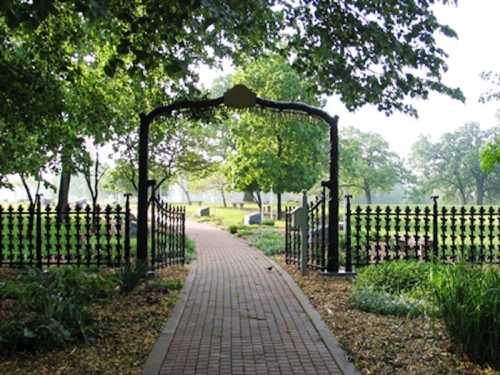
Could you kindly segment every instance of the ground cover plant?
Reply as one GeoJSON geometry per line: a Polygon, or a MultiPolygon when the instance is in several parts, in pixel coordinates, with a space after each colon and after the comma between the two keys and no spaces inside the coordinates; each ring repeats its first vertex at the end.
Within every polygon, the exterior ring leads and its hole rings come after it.
{"type": "Polygon", "coordinates": [[[366,267],[358,272],[350,300],[356,308],[369,312],[413,317],[424,314],[439,318],[443,321],[447,332],[459,351],[478,363],[485,363],[500,370],[499,354],[500,342],[500,270],[493,266],[476,266],[468,264],[460,264],[446,265],[431,263],[399,261],[401,262],[389,262],[375,266],[366,267]]]}
{"type": "Polygon", "coordinates": [[[453,267],[448,267],[441,273],[434,275],[433,282],[439,314],[445,324],[448,333],[457,346],[472,359],[480,363],[487,363],[500,371],[500,270],[495,267],[475,267],[463,264],[453,267]]]}
{"type": "MultiPolygon", "coordinates": [[[[112,374],[122,373],[133,374],[140,374],[145,361],[176,300],[179,291],[187,274],[187,269],[182,267],[170,267],[157,272],[153,279],[143,278],[134,289],[126,293],[120,293],[120,280],[113,272],[83,269],[79,270],[65,268],[58,270],[49,270],[50,276],[28,275],[29,272],[9,269],[0,269],[0,294],[0,321],[12,320],[13,314],[17,314],[17,320],[25,322],[32,317],[28,310],[21,311],[15,306],[29,284],[29,278],[56,278],[60,279],[52,288],[70,296],[70,300],[92,301],[85,305],[86,318],[86,339],[76,334],[70,337],[63,336],[64,341],[56,347],[46,344],[31,351],[27,345],[22,352],[20,346],[8,352],[3,349],[8,341],[0,341],[0,374],[85,374],[89,373],[112,374]],[[75,290],[74,282],[81,284],[82,277],[85,285],[75,290]]],[[[41,332],[47,335],[48,330],[44,328],[41,332]]],[[[0,331],[0,337],[4,338],[4,331],[0,331]]],[[[50,331],[54,337],[58,331],[50,331]]],[[[70,324],[80,324],[75,321],[70,324]]]]}
{"type": "Polygon", "coordinates": [[[352,303],[362,310],[375,313],[414,316],[424,314],[431,314],[435,309],[432,303],[433,299],[433,290],[431,280],[431,273],[439,273],[445,267],[437,264],[412,261],[398,261],[396,262],[388,262],[375,266],[362,268],[357,273],[356,279],[352,293],[352,303]]]}
{"type": "Polygon", "coordinates": [[[271,228],[267,228],[263,226],[255,230],[248,238],[249,243],[269,256],[277,255],[284,253],[285,244],[285,240],[282,234],[278,233],[275,229],[271,228]]]}
{"type": "Polygon", "coordinates": [[[448,333],[443,320],[421,315],[411,318],[404,315],[385,315],[363,311],[354,306],[351,299],[353,284],[350,278],[326,278],[315,272],[309,272],[304,276],[292,265],[285,264],[283,257],[276,257],[277,261],[295,280],[313,304],[362,374],[444,374],[491,375],[499,373],[490,366],[472,362],[468,356],[463,355],[448,333]]]}

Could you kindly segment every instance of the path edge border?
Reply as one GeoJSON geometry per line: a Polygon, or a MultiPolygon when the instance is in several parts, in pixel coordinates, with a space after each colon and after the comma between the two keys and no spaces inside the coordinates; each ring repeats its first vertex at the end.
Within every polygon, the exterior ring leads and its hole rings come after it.
{"type": "Polygon", "coordinates": [[[187,277],[178,299],[168,319],[156,341],[147,359],[142,372],[143,375],[158,375],[160,371],[175,333],[185,309],[188,298],[191,293],[193,283],[197,264],[195,259],[191,264],[189,273],[187,277]]]}
{"type": "Polygon", "coordinates": [[[347,354],[341,347],[337,339],[328,327],[324,322],[319,313],[312,304],[309,299],[295,281],[275,260],[270,257],[267,257],[285,281],[290,289],[293,293],[308,316],[328,350],[331,354],[340,369],[344,375],[359,375],[360,373],[353,363],[347,359],[347,354]]]}

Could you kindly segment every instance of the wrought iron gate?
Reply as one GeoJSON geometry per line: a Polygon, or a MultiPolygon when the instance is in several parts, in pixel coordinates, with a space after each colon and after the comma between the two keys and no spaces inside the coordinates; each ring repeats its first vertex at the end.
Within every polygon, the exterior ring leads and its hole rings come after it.
{"type": "Polygon", "coordinates": [[[180,206],[175,206],[161,200],[159,196],[152,196],[150,203],[150,214],[151,220],[150,227],[151,231],[150,240],[150,255],[149,257],[151,268],[156,269],[172,265],[184,264],[186,257],[185,215],[185,208],[180,206]]]}

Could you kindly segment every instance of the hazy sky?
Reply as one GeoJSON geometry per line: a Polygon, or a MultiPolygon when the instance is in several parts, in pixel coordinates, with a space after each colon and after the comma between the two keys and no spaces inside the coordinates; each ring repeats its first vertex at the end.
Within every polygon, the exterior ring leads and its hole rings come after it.
{"type": "MultiPolygon", "coordinates": [[[[419,113],[418,119],[401,114],[397,114],[387,117],[372,106],[366,106],[353,113],[346,110],[342,103],[335,97],[329,98],[326,109],[332,114],[338,114],[340,118],[340,126],[352,125],[366,131],[380,132],[390,143],[391,149],[406,157],[411,145],[420,134],[428,135],[433,139],[438,138],[442,133],[451,131],[469,121],[479,122],[484,128],[496,125],[495,113],[500,107],[500,102],[484,104],[478,102],[479,95],[491,86],[480,78],[480,72],[491,70],[500,72],[500,0],[459,0],[458,6],[435,6],[436,14],[439,20],[452,26],[458,34],[459,39],[439,38],[439,44],[449,55],[448,61],[449,70],[445,73],[443,81],[451,87],[459,86],[466,97],[465,104],[442,95],[432,94],[427,101],[416,101],[415,105],[419,113]]],[[[222,72],[210,71],[204,68],[201,75],[203,84],[209,87],[213,79],[222,72]]]]}

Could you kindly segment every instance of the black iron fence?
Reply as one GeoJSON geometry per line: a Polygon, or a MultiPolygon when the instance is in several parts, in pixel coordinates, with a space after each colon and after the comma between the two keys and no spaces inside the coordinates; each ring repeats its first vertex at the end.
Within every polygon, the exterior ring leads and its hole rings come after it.
{"type": "MultiPolygon", "coordinates": [[[[500,264],[500,207],[473,206],[467,207],[446,206],[438,207],[438,197],[432,197],[432,204],[428,206],[361,206],[351,207],[351,196],[346,196],[344,223],[339,223],[340,231],[340,262],[346,272],[352,272],[355,267],[392,260],[412,260],[450,262],[464,261],[474,263],[500,264]]],[[[307,220],[301,224],[297,219],[297,209],[289,208],[285,210],[285,258],[287,263],[300,265],[303,240],[307,245],[306,259],[308,268],[325,271],[327,259],[329,237],[328,222],[328,199],[327,194],[324,189],[321,195],[307,205],[307,220]]]]}
{"type": "Polygon", "coordinates": [[[297,209],[290,207],[285,210],[285,259],[287,263],[296,264],[300,264],[301,258],[301,249],[303,237],[307,244],[307,268],[325,271],[327,266],[328,238],[329,234],[327,222],[328,205],[327,187],[323,187],[322,193],[311,202],[307,204],[307,229],[302,232],[300,225],[297,221],[297,209]]]}
{"type": "Polygon", "coordinates": [[[170,205],[157,197],[152,200],[151,209],[152,220],[151,227],[151,254],[150,261],[152,269],[177,264],[184,264],[186,256],[185,219],[186,216],[184,207],[170,205]]]}
{"type": "MultiPolygon", "coordinates": [[[[6,207],[0,206],[0,266],[20,267],[25,266],[45,267],[66,265],[120,267],[134,261],[137,225],[130,212],[130,195],[127,194],[124,207],[119,205],[102,207],[98,205],[94,208],[88,205],[84,207],[77,205],[60,210],[49,205],[43,207],[38,196],[34,205],[27,207],[21,205],[17,207],[10,206],[6,207]]],[[[175,207],[156,199],[151,202],[150,229],[151,239],[148,251],[148,258],[153,269],[171,265],[184,263],[186,243],[185,234],[185,208],[175,207]]]]}
{"type": "Polygon", "coordinates": [[[291,264],[289,263],[298,265],[300,260],[301,242],[301,232],[299,227],[294,221],[294,213],[295,207],[285,207],[285,257],[286,263],[291,264]]]}
{"type": "Polygon", "coordinates": [[[438,197],[434,197],[432,206],[381,207],[361,206],[351,209],[350,196],[346,196],[345,239],[346,270],[353,268],[348,258],[351,254],[355,267],[394,259],[435,260],[446,262],[464,261],[476,263],[500,264],[500,207],[454,207],[438,207],[438,197]]]}
{"type": "Polygon", "coordinates": [[[91,206],[82,207],[78,205],[60,210],[49,205],[42,207],[39,196],[34,204],[26,208],[21,205],[16,208],[12,206],[4,207],[0,206],[0,265],[15,266],[36,266],[40,268],[46,266],[77,265],[118,267],[130,261],[131,246],[130,231],[130,214],[129,195],[123,208],[119,205],[102,207],[97,205],[94,210],[91,206]]]}

